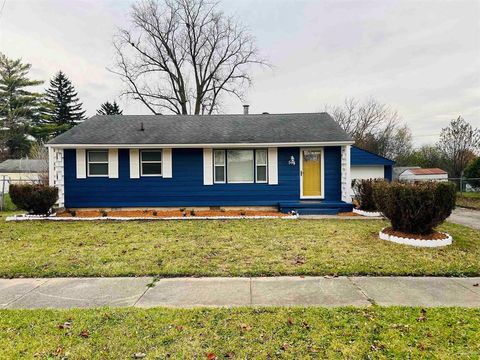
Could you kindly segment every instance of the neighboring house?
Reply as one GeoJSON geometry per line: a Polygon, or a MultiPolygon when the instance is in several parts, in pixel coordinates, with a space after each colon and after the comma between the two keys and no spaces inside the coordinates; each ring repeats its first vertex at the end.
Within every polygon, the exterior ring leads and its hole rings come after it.
{"type": "Polygon", "coordinates": [[[400,174],[406,170],[411,169],[419,169],[422,167],[418,166],[401,166],[403,167],[394,166],[393,169],[393,181],[398,181],[399,179],[400,174]]]}
{"type": "Polygon", "coordinates": [[[46,166],[45,161],[41,160],[25,159],[9,159],[0,163],[0,192],[8,193],[10,184],[38,182],[41,177],[41,173],[46,170],[46,166]]]}
{"type": "Polygon", "coordinates": [[[301,213],[333,213],[352,210],[350,191],[350,152],[353,141],[327,113],[306,114],[212,115],[197,116],[193,115],[95,116],[55,138],[47,144],[49,151],[51,184],[59,188],[59,206],[69,208],[108,207],[222,207],[274,206],[285,212],[295,210],[301,213]]]}
{"type": "MultiPolygon", "coordinates": [[[[389,159],[371,152],[352,146],[351,149],[351,180],[370,179],[385,179],[391,182],[392,178],[392,169],[395,162],[389,159]]],[[[354,195],[353,189],[351,189],[350,195],[354,195]]]]}
{"type": "Polygon", "coordinates": [[[411,168],[403,171],[399,176],[399,180],[402,181],[418,182],[421,181],[448,181],[448,173],[442,169],[436,168],[411,168]]]}

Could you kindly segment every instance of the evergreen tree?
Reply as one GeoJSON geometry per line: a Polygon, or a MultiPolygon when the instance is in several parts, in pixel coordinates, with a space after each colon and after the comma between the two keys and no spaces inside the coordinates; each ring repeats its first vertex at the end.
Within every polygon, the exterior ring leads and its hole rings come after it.
{"type": "Polygon", "coordinates": [[[100,108],[101,109],[97,110],[97,115],[123,115],[123,110],[120,110],[120,108],[116,102],[117,101],[113,101],[113,103],[111,103],[107,101],[108,102],[103,103],[100,108]]]}
{"type": "Polygon", "coordinates": [[[78,100],[78,95],[73,85],[66,75],[60,70],[50,82],[50,86],[46,91],[46,97],[45,116],[40,123],[40,129],[37,129],[39,133],[49,133],[55,136],[64,132],[85,119],[85,111],[82,110],[82,103],[78,100]]]}
{"type": "Polygon", "coordinates": [[[42,81],[32,80],[27,76],[31,68],[31,64],[22,63],[21,59],[10,59],[0,52],[0,158],[9,157],[21,156],[28,152],[28,148],[30,143],[26,137],[29,126],[32,121],[36,121],[39,117],[41,112],[41,101],[42,95],[38,93],[29,91],[28,88],[42,84],[42,81]]]}

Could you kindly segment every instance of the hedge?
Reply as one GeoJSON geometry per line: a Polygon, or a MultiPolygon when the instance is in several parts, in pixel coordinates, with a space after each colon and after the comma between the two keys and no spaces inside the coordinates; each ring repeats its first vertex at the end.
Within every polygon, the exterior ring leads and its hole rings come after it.
{"type": "Polygon", "coordinates": [[[431,234],[437,226],[441,224],[445,219],[449,217],[455,206],[456,195],[455,184],[448,182],[436,182],[408,183],[395,182],[391,183],[383,182],[378,182],[373,185],[375,202],[379,210],[390,220],[393,230],[400,231],[405,233],[422,234],[431,234]]]}
{"type": "Polygon", "coordinates": [[[43,215],[49,213],[51,209],[58,199],[58,190],[57,188],[39,184],[23,184],[19,185],[10,185],[10,189],[9,191],[12,202],[20,209],[24,210],[32,214],[39,214],[43,215]]]}

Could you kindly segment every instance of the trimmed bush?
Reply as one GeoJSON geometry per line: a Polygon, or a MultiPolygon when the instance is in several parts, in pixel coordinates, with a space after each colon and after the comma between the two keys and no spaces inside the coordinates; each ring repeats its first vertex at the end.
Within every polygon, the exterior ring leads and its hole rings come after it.
{"type": "Polygon", "coordinates": [[[391,183],[383,182],[378,182],[373,185],[374,193],[374,198],[378,209],[390,220],[393,230],[407,233],[420,234],[424,235],[432,233],[434,228],[441,224],[451,213],[455,206],[455,199],[456,195],[455,184],[447,182],[437,182],[407,183],[395,182],[391,183]]]}
{"type": "Polygon", "coordinates": [[[12,201],[18,208],[26,211],[32,214],[36,214],[43,215],[48,214],[51,209],[58,199],[58,190],[57,188],[39,184],[20,184],[18,185],[10,185],[10,196],[12,201]]]}
{"type": "Polygon", "coordinates": [[[368,211],[372,212],[377,211],[377,207],[374,200],[373,191],[373,185],[378,182],[382,182],[385,180],[373,179],[357,179],[353,181],[353,189],[355,196],[355,198],[359,205],[360,210],[368,211]]]}

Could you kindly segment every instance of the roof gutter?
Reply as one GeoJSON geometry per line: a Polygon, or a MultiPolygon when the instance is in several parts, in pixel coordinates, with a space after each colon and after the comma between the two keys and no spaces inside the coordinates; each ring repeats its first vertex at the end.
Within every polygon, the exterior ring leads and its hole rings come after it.
{"type": "Polygon", "coordinates": [[[46,144],[47,147],[52,148],[61,148],[65,149],[76,148],[101,148],[147,148],[145,149],[152,148],[223,148],[227,147],[232,148],[241,148],[264,147],[303,147],[326,146],[334,146],[353,145],[355,141],[335,141],[333,142],[301,142],[279,143],[226,143],[204,144],[46,144]]]}

